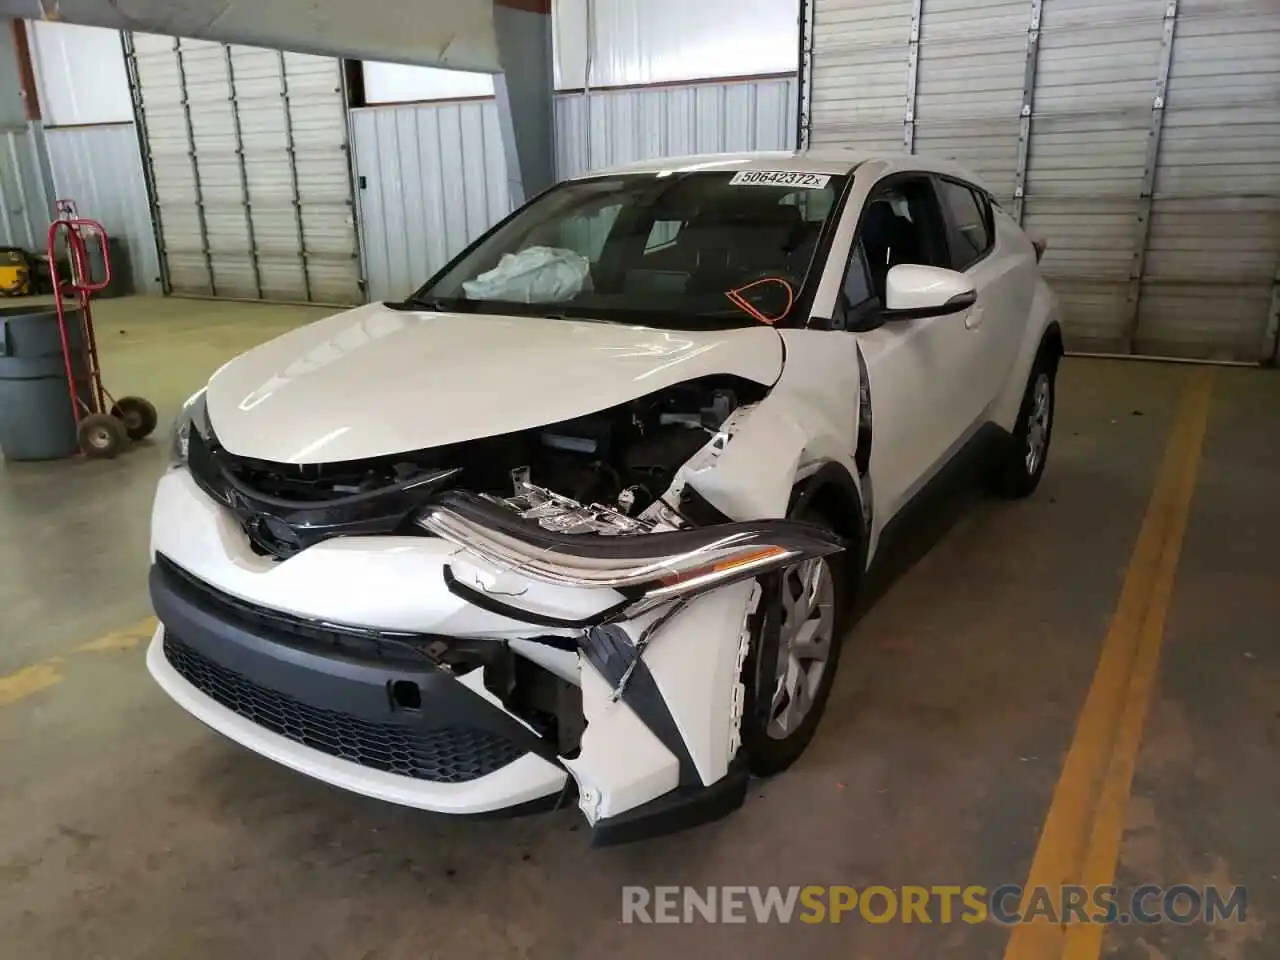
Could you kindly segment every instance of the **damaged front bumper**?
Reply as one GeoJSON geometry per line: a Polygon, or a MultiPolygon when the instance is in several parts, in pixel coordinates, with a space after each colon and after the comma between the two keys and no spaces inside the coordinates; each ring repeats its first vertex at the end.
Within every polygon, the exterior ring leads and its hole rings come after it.
{"type": "Polygon", "coordinates": [[[713,819],[740,804],[747,775],[738,748],[743,693],[740,680],[761,571],[843,545],[829,533],[786,521],[612,537],[555,533],[486,498],[460,493],[438,496],[420,518],[429,535],[343,536],[325,540],[281,561],[253,550],[236,515],[204,494],[185,469],[173,469],[160,482],[153,520],[152,596],[161,623],[147,659],[158,683],[187,710],[237,742],[295,769],[360,794],[453,815],[513,812],[575,800],[602,843],[628,840],[713,819]],[[493,692],[495,675],[509,668],[512,654],[573,684],[583,728],[570,738],[535,727],[493,692]],[[438,653],[455,647],[476,657],[463,669],[438,653]]]}

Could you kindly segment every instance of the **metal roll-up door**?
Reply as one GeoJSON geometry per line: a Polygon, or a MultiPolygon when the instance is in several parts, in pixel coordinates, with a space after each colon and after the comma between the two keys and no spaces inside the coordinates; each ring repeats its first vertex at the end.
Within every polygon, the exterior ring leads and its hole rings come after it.
{"type": "Polygon", "coordinates": [[[1162,132],[1154,182],[1152,211],[1135,336],[1136,353],[1243,360],[1275,358],[1280,301],[1277,272],[1280,268],[1280,7],[1275,0],[1179,0],[1162,132]]]}
{"type": "Polygon", "coordinates": [[[855,146],[873,150],[902,149],[906,92],[907,41],[912,25],[912,0],[808,0],[809,23],[805,24],[806,61],[802,86],[801,142],[805,144],[855,146]]]}
{"type": "Polygon", "coordinates": [[[1043,268],[1062,300],[1069,348],[1081,352],[1260,362],[1274,356],[1280,312],[1280,10],[1271,0],[806,0],[801,80],[801,143],[912,150],[955,159],[973,169],[1026,227],[1049,240],[1043,268]]]}
{"type": "Polygon", "coordinates": [[[339,60],[249,47],[137,34],[126,41],[168,293],[217,297],[344,304],[363,301],[348,155],[346,119],[339,60]]]}
{"type": "Polygon", "coordinates": [[[921,6],[920,29],[912,147],[918,153],[953,157],[981,177],[1002,203],[1010,204],[1014,198],[1029,5],[1027,0],[926,0],[921,6]]]}
{"type": "Polygon", "coordinates": [[[1043,5],[1026,180],[1025,226],[1049,240],[1044,269],[1062,299],[1069,347],[1086,352],[1123,353],[1129,351],[1131,278],[1134,269],[1145,164],[1151,129],[1153,92],[1159,67],[1166,0],[1049,0],[1043,5]]]}

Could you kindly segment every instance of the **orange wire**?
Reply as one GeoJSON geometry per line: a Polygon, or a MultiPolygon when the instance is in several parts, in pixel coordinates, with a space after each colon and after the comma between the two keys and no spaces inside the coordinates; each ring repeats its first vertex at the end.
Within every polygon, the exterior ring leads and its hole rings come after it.
{"type": "Polygon", "coordinates": [[[743,286],[726,291],[726,296],[736,306],[743,310],[760,322],[767,325],[772,325],[785,317],[790,310],[794,303],[794,290],[791,284],[783,278],[777,277],[764,277],[743,286]],[[766,282],[779,284],[786,290],[788,299],[786,305],[778,315],[774,317],[767,316],[745,300],[741,293],[766,282]]]}

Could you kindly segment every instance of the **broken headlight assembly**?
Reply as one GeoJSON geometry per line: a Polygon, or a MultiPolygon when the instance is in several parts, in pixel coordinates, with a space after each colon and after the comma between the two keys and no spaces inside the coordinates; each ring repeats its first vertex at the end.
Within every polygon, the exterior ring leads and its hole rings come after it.
{"type": "Polygon", "coordinates": [[[187,465],[191,432],[194,428],[203,436],[209,435],[205,390],[203,388],[184,402],[172,428],[169,447],[168,467],[187,465]]]}
{"type": "Polygon", "coordinates": [[[606,612],[632,616],[668,601],[679,600],[814,557],[829,555],[845,548],[842,537],[808,522],[780,519],[740,522],[658,531],[639,521],[598,506],[583,507],[561,498],[520,510],[520,504],[453,490],[434,499],[416,519],[422,529],[464,548],[490,564],[538,581],[563,586],[610,589],[622,595],[627,603],[606,612]],[[600,532],[601,524],[631,525],[617,532],[600,532]],[[595,532],[568,533],[556,528],[579,529],[590,522],[595,532]]]}

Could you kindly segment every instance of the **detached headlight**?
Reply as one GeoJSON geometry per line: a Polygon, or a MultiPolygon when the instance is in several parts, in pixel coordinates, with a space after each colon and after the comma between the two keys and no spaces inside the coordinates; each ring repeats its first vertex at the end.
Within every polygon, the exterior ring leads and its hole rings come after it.
{"type": "Polygon", "coordinates": [[[209,431],[207,415],[205,391],[203,388],[185,402],[172,428],[169,457],[169,467],[187,464],[191,429],[197,429],[202,436],[207,436],[209,431]]]}
{"type": "Polygon", "coordinates": [[[583,587],[611,588],[644,605],[698,593],[746,579],[804,559],[836,553],[846,546],[840,537],[816,525],[793,520],[770,520],[730,523],[702,528],[618,536],[556,533],[529,523],[502,506],[471,494],[451,491],[432,503],[417,521],[425,529],[498,566],[546,583],[583,587]]]}

